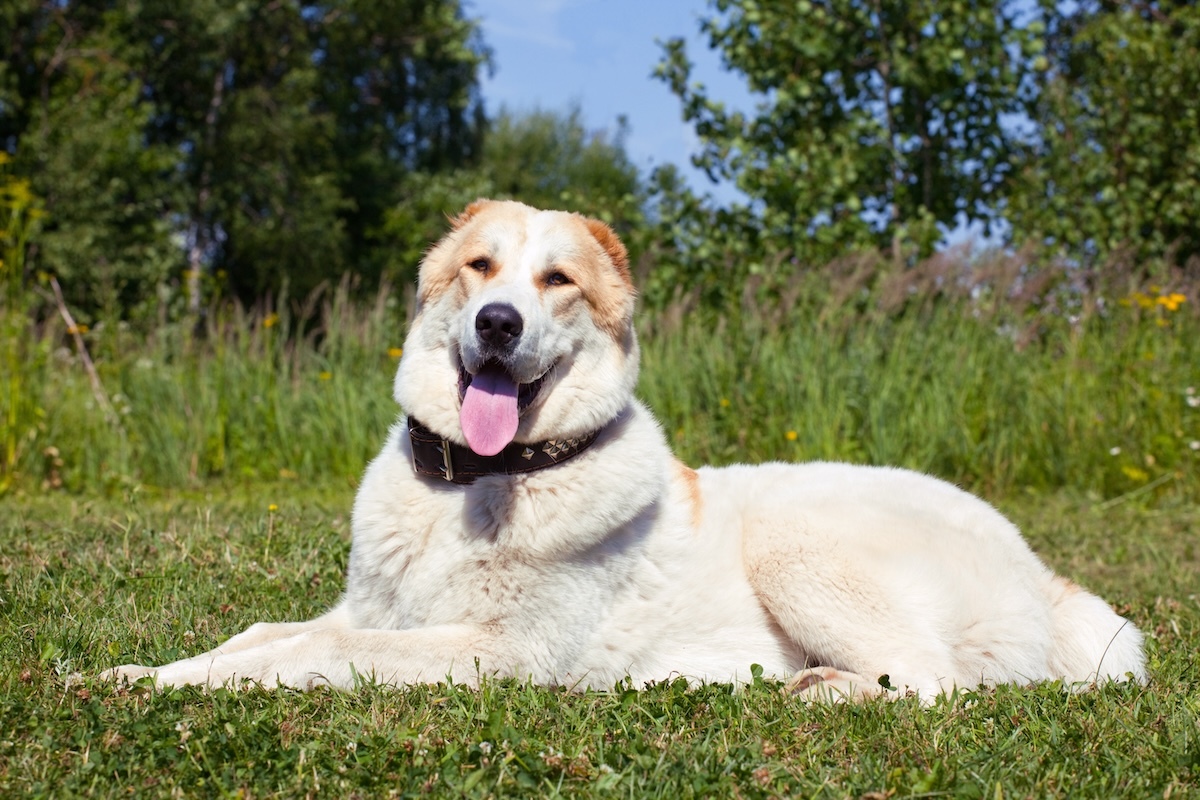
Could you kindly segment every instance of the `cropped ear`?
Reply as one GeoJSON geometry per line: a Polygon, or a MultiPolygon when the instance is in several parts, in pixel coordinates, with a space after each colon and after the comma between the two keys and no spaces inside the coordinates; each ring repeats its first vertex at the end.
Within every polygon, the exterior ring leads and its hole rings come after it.
{"type": "Polygon", "coordinates": [[[450,222],[453,230],[459,229],[484,208],[495,201],[487,198],[479,198],[467,205],[465,209],[458,215],[450,218],[450,222]]]}
{"type": "Polygon", "coordinates": [[[589,218],[584,218],[584,224],[592,235],[600,244],[605,251],[624,280],[628,283],[632,283],[629,267],[627,250],[615,232],[606,224],[597,219],[589,218]]]}

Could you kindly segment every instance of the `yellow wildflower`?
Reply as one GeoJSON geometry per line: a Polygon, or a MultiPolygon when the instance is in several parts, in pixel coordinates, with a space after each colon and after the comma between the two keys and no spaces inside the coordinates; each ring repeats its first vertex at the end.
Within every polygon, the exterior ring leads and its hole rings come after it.
{"type": "Polygon", "coordinates": [[[271,313],[265,317],[262,323],[264,328],[271,328],[279,322],[279,316],[275,313],[271,313]]]}
{"type": "Polygon", "coordinates": [[[318,374],[319,379],[323,381],[329,381],[332,377],[332,373],[328,371],[323,371],[318,374]]]}
{"type": "Polygon", "coordinates": [[[720,408],[727,408],[731,405],[730,401],[726,398],[720,398],[719,402],[720,408]]]}
{"type": "Polygon", "coordinates": [[[279,508],[277,504],[271,503],[268,507],[268,512],[273,513],[277,512],[279,508]]]}
{"type": "Polygon", "coordinates": [[[794,430],[788,430],[785,434],[785,438],[789,441],[795,442],[798,438],[798,433],[794,430]]]}
{"type": "Polygon", "coordinates": [[[398,359],[402,357],[403,353],[403,349],[399,347],[390,347],[387,352],[388,356],[394,359],[398,359]]]}
{"type": "Polygon", "coordinates": [[[1139,483],[1143,483],[1149,480],[1149,474],[1144,470],[1135,466],[1130,465],[1122,466],[1122,472],[1130,479],[1139,483]]]}
{"type": "Polygon", "coordinates": [[[1160,295],[1156,300],[1157,304],[1164,307],[1167,311],[1172,312],[1177,311],[1181,304],[1187,300],[1186,296],[1179,293],[1172,293],[1165,295],[1160,295]]]}

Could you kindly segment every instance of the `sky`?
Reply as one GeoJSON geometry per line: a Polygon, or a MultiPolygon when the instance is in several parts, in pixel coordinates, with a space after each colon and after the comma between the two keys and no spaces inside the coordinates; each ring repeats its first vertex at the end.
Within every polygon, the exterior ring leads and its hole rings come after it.
{"type": "Polygon", "coordinates": [[[721,69],[719,59],[699,32],[699,19],[711,12],[705,0],[465,0],[466,15],[480,20],[485,43],[493,50],[493,73],[482,80],[482,92],[488,113],[494,115],[502,106],[518,112],[538,109],[564,112],[578,104],[588,129],[616,131],[618,116],[625,115],[630,127],[626,141],[627,154],[645,175],[658,164],[674,163],[685,169],[695,187],[726,199],[732,190],[715,190],[702,173],[689,167],[689,156],[699,148],[693,130],[682,121],[681,104],[665,84],[651,76],[662,52],[656,41],[681,36],[687,39],[689,59],[697,65],[692,78],[700,80],[718,97],[742,108],[753,103],[741,79],[721,69]]]}
{"type": "MultiPolygon", "coordinates": [[[[681,167],[698,193],[710,193],[722,204],[745,198],[730,185],[714,186],[702,172],[691,167],[688,158],[700,148],[693,129],[682,120],[682,103],[652,73],[663,52],[657,41],[685,37],[689,59],[694,65],[692,80],[704,83],[712,97],[734,108],[751,110],[756,102],[740,77],[724,70],[719,59],[700,32],[700,18],[714,14],[707,0],[463,0],[467,15],[480,21],[484,41],[492,50],[492,75],[483,75],[482,92],[490,116],[505,107],[517,112],[538,109],[564,112],[578,104],[587,128],[616,130],[618,117],[624,115],[630,124],[625,151],[646,176],[657,165],[673,163],[681,167]]],[[[988,244],[978,223],[967,226],[961,223],[942,240],[944,246],[970,239],[988,244]]]]}

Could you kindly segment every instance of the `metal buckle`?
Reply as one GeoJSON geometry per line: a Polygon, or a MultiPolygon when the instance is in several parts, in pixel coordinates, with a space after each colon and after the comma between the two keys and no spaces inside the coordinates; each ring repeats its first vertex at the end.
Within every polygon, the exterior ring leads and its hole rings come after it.
{"type": "Polygon", "coordinates": [[[451,455],[450,444],[446,438],[441,438],[441,444],[438,448],[442,455],[443,463],[443,476],[446,481],[453,482],[455,475],[451,455]]]}

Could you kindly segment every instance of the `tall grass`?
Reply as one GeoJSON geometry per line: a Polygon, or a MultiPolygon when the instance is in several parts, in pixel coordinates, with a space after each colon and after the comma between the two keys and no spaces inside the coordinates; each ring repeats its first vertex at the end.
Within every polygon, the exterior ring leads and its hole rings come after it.
{"type": "Polygon", "coordinates": [[[791,297],[767,307],[748,303],[724,316],[687,313],[651,324],[643,339],[644,367],[640,389],[662,418],[680,454],[690,463],[825,459],[908,466],[992,493],[1070,487],[1113,497],[1131,492],[1181,490],[1194,496],[1200,482],[1200,331],[1189,297],[1157,285],[1109,297],[1083,294],[1060,274],[1027,297],[1033,279],[996,281],[998,273],[1020,278],[1021,256],[1007,256],[997,265],[938,259],[915,270],[892,272],[880,262],[857,264],[840,285],[826,272],[801,278],[791,297]]]}
{"type": "MultiPolygon", "coordinates": [[[[1194,290],[1172,285],[1087,286],[1082,274],[1063,267],[1041,268],[1021,254],[982,260],[946,253],[916,269],[896,270],[880,259],[862,257],[800,274],[771,301],[757,302],[751,286],[741,307],[719,311],[693,308],[684,296],[671,307],[639,315],[644,367],[638,393],[655,409],[682,458],[692,464],[775,459],[833,459],[915,467],[992,494],[1069,487],[1107,497],[1167,492],[1200,497],[1200,335],[1194,290]]],[[[60,322],[46,321],[29,348],[52,351],[50,370],[31,370],[21,381],[43,411],[19,462],[20,492],[61,485],[70,490],[116,490],[129,485],[186,489],[214,480],[355,481],[399,412],[391,398],[391,382],[405,331],[405,299],[384,291],[368,304],[351,302],[351,287],[345,283],[300,305],[283,302],[253,310],[216,304],[199,333],[183,323],[160,323],[147,334],[120,324],[96,325],[85,337],[118,420],[104,416],[60,322]]]]}
{"type": "MultiPolygon", "coordinates": [[[[189,487],[213,478],[232,480],[306,480],[357,476],[397,413],[389,385],[404,336],[403,302],[384,291],[370,305],[352,303],[346,281],[327,295],[298,310],[286,302],[249,311],[232,304],[214,306],[199,333],[185,323],[160,325],[147,336],[124,325],[98,325],[88,333],[91,353],[120,421],[108,424],[79,368],[79,355],[63,346],[54,351],[55,371],[42,387],[46,419],[38,438],[60,455],[59,480],[69,489],[116,488],[136,484],[154,487],[189,487]]],[[[51,323],[42,335],[53,339],[60,333],[51,323]]],[[[35,473],[40,466],[31,458],[28,471],[35,473]]]]}

